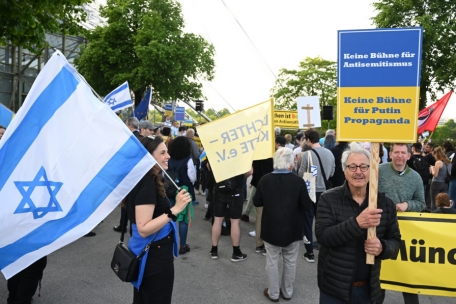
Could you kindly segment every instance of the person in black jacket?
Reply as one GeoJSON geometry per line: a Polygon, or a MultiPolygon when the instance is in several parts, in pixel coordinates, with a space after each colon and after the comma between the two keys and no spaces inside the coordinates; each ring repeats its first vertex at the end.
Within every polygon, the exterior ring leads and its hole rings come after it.
{"type": "Polygon", "coordinates": [[[401,237],[398,225],[395,204],[382,193],[378,193],[377,208],[369,210],[368,205],[369,189],[368,185],[369,177],[369,152],[356,143],[351,143],[342,156],[342,167],[347,181],[342,186],[331,189],[321,195],[317,211],[315,231],[321,247],[318,264],[318,285],[320,289],[320,303],[328,304],[335,303],[382,303],[384,296],[381,291],[379,278],[382,259],[390,259],[398,254],[401,237]],[[367,240],[367,231],[368,227],[376,227],[376,238],[367,240]],[[376,256],[373,266],[366,264],[366,253],[376,256]]]}
{"type": "Polygon", "coordinates": [[[293,293],[293,285],[296,269],[296,262],[299,250],[299,244],[303,237],[303,221],[307,219],[302,216],[304,210],[311,210],[313,203],[310,198],[304,180],[292,173],[294,158],[291,149],[285,148],[279,148],[274,155],[273,162],[274,171],[263,176],[258,183],[253,202],[256,207],[262,207],[261,234],[266,250],[266,270],[270,287],[264,290],[264,295],[273,302],[278,302],[279,294],[286,300],[290,299],[293,293]],[[282,278],[279,285],[279,253],[282,253],[283,265],[282,278]]]}

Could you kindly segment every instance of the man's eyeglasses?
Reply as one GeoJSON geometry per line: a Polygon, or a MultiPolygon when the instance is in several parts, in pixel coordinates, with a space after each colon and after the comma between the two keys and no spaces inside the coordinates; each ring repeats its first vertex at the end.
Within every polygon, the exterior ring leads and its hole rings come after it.
{"type": "Polygon", "coordinates": [[[349,171],[354,172],[358,169],[356,168],[360,168],[361,173],[362,172],[366,172],[369,168],[370,166],[365,164],[359,165],[360,166],[353,164],[349,165],[347,167],[349,171]]]}

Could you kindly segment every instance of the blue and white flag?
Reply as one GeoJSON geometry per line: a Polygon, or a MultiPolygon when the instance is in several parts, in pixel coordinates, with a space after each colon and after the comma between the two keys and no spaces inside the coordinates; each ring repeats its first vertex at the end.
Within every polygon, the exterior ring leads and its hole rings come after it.
{"type": "Polygon", "coordinates": [[[108,106],[97,99],[89,87],[69,64],[63,55],[57,51],[53,55],[35,81],[24,103],[9,126],[8,130],[0,141],[0,230],[3,234],[0,238],[0,269],[7,279],[11,277],[37,260],[76,240],[89,232],[109,214],[156,162],[137,139],[108,106]]]}
{"type": "Polygon", "coordinates": [[[104,102],[110,106],[113,111],[118,111],[128,107],[133,106],[133,105],[131,98],[130,91],[127,81],[107,95],[104,99],[104,102]]]}

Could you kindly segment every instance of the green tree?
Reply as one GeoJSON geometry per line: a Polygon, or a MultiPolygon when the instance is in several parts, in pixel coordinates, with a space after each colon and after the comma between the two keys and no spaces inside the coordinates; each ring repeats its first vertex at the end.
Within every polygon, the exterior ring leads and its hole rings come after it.
{"type": "Polygon", "coordinates": [[[452,140],[456,139],[456,123],[453,119],[449,119],[443,126],[438,126],[435,130],[432,135],[432,142],[437,145],[441,145],[443,142],[449,139],[452,140]]]}
{"type": "Polygon", "coordinates": [[[453,88],[455,84],[456,76],[456,1],[416,0],[412,1],[408,0],[382,0],[372,4],[379,13],[372,20],[376,26],[380,28],[407,27],[422,26],[424,30],[423,39],[422,64],[420,90],[420,110],[426,106],[427,96],[430,96],[431,100],[436,100],[436,95],[437,91],[443,92],[448,89],[453,88]]]}
{"type": "Polygon", "coordinates": [[[184,20],[181,11],[181,5],[173,0],[107,0],[107,6],[100,9],[100,16],[107,18],[107,27],[98,27],[88,34],[89,43],[82,50],[80,58],[74,61],[78,70],[101,95],[105,95],[125,81],[129,82],[130,89],[134,92],[135,105],[139,103],[148,86],[153,85],[153,101],[159,103],[165,100],[179,100],[202,99],[202,84],[195,79],[212,81],[214,72],[214,47],[198,35],[183,32],[184,20]]]}
{"type": "Polygon", "coordinates": [[[274,87],[271,91],[272,95],[275,99],[275,109],[297,109],[296,98],[302,96],[319,96],[320,104],[320,108],[324,105],[336,105],[337,101],[337,90],[336,63],[331,61],[325,60],[320,57],[313,58],[307,57],[299,63],[299,69],[295,70],[281,69],[278,78],[274,87]]]}
{"type": "Polygon", "coordinates": [[[0,2],[0,18],[1,22],[0,31],[0,45],[5,45],[10,42],[13,45],[23,47],[33,52],[39,53],[41,49],[47,45],[45,38],[45,32],[72,34],[76,35],[82,31],[82,27],[79,24],[86,19],[86,14],[81,5],[92,1],[89,0],[57,0],[35,1],[28,0],[12,1],[4,0],[0,2]]]}

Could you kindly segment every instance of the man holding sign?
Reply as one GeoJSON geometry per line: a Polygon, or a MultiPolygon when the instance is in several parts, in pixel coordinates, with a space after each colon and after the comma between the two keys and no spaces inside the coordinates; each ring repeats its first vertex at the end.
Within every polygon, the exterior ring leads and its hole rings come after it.
{"type": "Polygon", "coordinates": [[[318,265],[318,285],[320,289],[320,303],[330,304],[335,303],[383,303],[383,298],[379,278],[382,259],[388,259],[397,255],[401,238],[394,203],[382,193],[378,194],[377,202],[378,208],[368,209],[368,202],[369,163],[370,153],[356,143],[351,143],[348,150],[342,154],[342,166],[347,182],[342,186],[334,188],[325,192],[320,196],[315,229],[317,238],[321,246],[318,265]],[[376,227],[378,237],[367,240],[367,231],[368,227],[376,227]],[[376,256],[374,264],[370,265],[366,264],[366,253],[376,256]]]}

